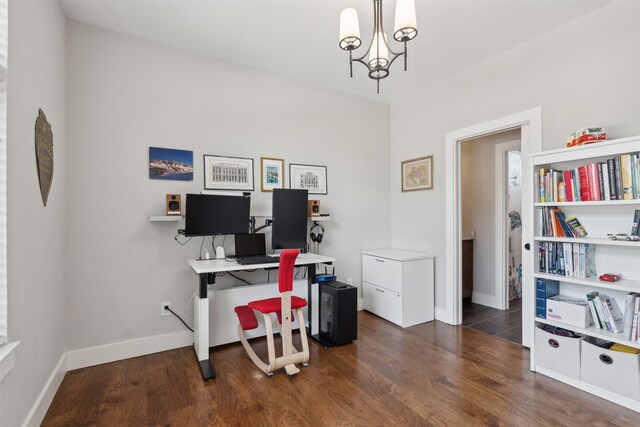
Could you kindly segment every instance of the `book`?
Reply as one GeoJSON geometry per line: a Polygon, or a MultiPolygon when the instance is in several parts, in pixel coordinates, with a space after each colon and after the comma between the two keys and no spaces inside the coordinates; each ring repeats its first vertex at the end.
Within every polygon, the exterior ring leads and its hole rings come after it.
{"type": "Polygon", "coordinates": [[[609,176],[610,190],[610,194],[611,200],[617,200],[616,181],[615,160],[610,158],[607,162],[609,176]]]}
{"type": "Polygon", "coordinates": [[[587,294],[587,299],[589,303],[589,307],[592,314],[592,318],[594,323],[594,326],[598,329],[604,329],[604,325],[596,309],[594,299],[598,296],[598,292],[594,291],[587,294]]]}
{"type": "Polygon", "coordinates": [[[640,297],[636,297],[635,301],[634,302],[634,315],[632,327],[632,331],[631,340],[634,341],[639,341],[639,336],[638,331],[639,327],[640,305],[640,297]]]}
{"type": "Polygon", "coordinates": [[[574,272],[573,263],[573,258],[572,243],[562,243],[565,267],[565,276],[572,277],[574,272]]]}
{"type": "Polygon", "coordinates": [[[622,190],[623,200],[633,200],[633,193],[631,163],[631,157],[629,154],[625,154],[620,156],[621,168],[622,190]]]}
{"type": "Polygon", "coordinates": [[[636,209],[634,213],[634,217],[633,219],[632,226],[630,234],[632,236],[640,236],[640,210],[636,209]]]}
{"type": "Polygon", "coordinates": [[[575,201],[573,196],[573,192],[572,175],[571,170],[565,170],[563,174],[564,176],[564,183],[566,199],[567,201],[571,202],[575,201]]]}
{"type": "Polygon", "coordinates": [[[609,174],[608,163],[604,162],[606,163],[601,163],[602,179],[603,184],[604,200],[612,200],[611,197],[610,176],[609,174]]]}
{"type": "Polygon", "coordinates": [[[611,325],[611,319],[608,313],[608,309],[605,309],[604,304],[604,300],[608,298],[608,296],[604,294],[602,295],[598,295],[594,300],[596,307],[598,313],[604,324],[603,329],[613,332],[611,325]]]}
{"type": "Polygon", "coordinates": [[[580,191],[579,189],[581,200],[584,201],[591,201],[590,194],[590,188],[588,179],[587,170],[586,166],[580,166],[578,169],[579,173],[580,191]]]}
{"type": "Polygon", "coordinates": [[[607,316],[610,316],[611,325],[611,331],[617,333],[622,333],[624,330],[624,317],[615,299],[607,297],[602,300],[604,304],[606,310],[608,310],[607,316]]]}
{"type": "Polygon", "coordinates": [[[586,234],[588,234],[586,230],[575,216],[571,216],[573,217],[566,218],[565,220],[567,224],[571,229],[572,230],[572,234],[576,237],[583,237],[588,235],[586,234]]]}
{"type": "Polygon", "coordinates": [[[600,194],[599,175],[598,170],[597,163],[591,163],[586,166],[587,170],[587,176],[589,188],[590,200],[595,201],[600,200],[600,194]]]}
{"type": "Polygon", "coordinates": [[[634,316],[635,300],[639,294],[635,293],[628,293],[625,298],[624,326],[625,339],[631,340],[633,325],[634,316]]]}
{"type": "Polygon", "coordinates": [[[603,164],[601,163],[596,163],[597,170],[598,174],[598,183],[599,189],[598,187],[599,196],[598,200],[606,200],[606,198],[604,186],[604,179],[603,164]]]}
{"type": "Polygon", "coordinates": [[[621,167],[621,157],[619,156],[614,158],[616,174],[615,178],[616,182],[616,186],[617,200],[623,200],[622,180],[621,167]]]}

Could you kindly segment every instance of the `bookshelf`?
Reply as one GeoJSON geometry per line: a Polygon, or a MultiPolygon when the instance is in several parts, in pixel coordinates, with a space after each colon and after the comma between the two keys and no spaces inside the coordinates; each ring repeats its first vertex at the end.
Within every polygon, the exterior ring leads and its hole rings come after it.
{"type": "MultiPolygon", "coordinates": [[[[606,234],[630,233],[634,212],[640,208],[640,198],[629,200],[569,201],[540,201],[537,183],[534,178],[534,185],[530,207],[533,221],[534,241],[528,254],[534,267],[532,277],[525,281],[525,286],[530,286],[535,296],[537,279],[556,280],[560,283],[560,295],[566,296],[586,301],[586,294],[595,291],[615,299],[622,312],[625,312],[625,296],[631,292],[640,293],[640,269],[637,264],[640,259],[640,242],[623,240],[610,240],[606,234]],[[598,274],[594,277],[573,277],[540,271],[539,246],[544,242],[589,244],[595,247],[595,267],[598,274]],[[542,236],[542,211],[552,207],[560,208],[567,217],[576,216],[589,234],[584,237],[558,237],[542,236]],[[621,273],[622,279],[616,282],[602,282],[597,277],[604,273],[621,273]]],[[[560,149],[532,154],[530,158],[531,169],[535,174],[542,168],[559,171],[570,170],[592,163],[601,163],[618,156],[640,152],[640,136],[636,136],[572,148],[560,149]]],[[[536,338],[531,348],[531,370],[550,377],[634,410],[640,413],[640,400],[616,393],[615,390],[605,390],[587,381],[565,375],[561,370],[551,369],[547,366],[536,365],[537,358],[535,353],[549,351],[541,344],[547,344],[536,338]]],[[[570,330],[585,336],[604,340],[640,349],[640,342],[626,340],[623,333],[616,333],[597,328],[593,325],[583,328],[570,325],[555,320],[535,317],[535,301],[534,297],[531,324],[533,337],[538,325],[550,325],[570,330]]],[[[603,365],[602,376],[609,375],[603,365]]]]}

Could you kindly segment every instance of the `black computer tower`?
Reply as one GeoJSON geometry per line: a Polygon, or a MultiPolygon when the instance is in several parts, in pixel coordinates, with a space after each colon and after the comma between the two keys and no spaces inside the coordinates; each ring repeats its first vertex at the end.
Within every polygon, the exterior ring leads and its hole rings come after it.
{"type": "Polygon", "coordinates": [[[319,336],[322,343],[328,347],[336,345],[345,344],[357,339],[357,288],[353,286],[337,281],[319,284],[320,313],[319,314],[319,336]]]}

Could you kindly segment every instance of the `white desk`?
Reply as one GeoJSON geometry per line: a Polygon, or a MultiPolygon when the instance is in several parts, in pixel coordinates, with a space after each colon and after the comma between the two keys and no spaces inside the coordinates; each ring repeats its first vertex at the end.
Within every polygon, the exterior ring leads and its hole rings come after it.
{"type": "MultiPolygon", "coordinates": [[[[214,259],[208,260],[192,260],[188,261],[189,265],[195,273],[199,275],[199,297],[194,303],[194,347],[204,380],[211,380],[215,378],[215,372],[209,358],[209,303],[207,285],[215,283],[215,273],[278,267],[278,259],[274,263],[264,264],[242,265],[232,261],[214,259]]],[[[308,306],[308,313],[312,313],[311,288],[315,282],[316,272],[316,265],[321,263],[330,264],[334,262],[335,258],[309,253],[305,253],[298,256],[295,263],[296,266],[307,266],[308,306]]],[[[309,314],[308,319],[308,328],[310,336],[312,329],[312,320],[309,314]]],[[[235,319],[229,319],[230,322],[235,322],[235,319]]],[[[274,297],[278,292],[274,291],[274,297]]]]}

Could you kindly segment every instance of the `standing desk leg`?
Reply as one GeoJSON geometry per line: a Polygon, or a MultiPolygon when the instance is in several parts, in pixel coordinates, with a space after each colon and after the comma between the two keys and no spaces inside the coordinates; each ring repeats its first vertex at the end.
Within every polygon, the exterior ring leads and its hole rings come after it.
{"type": "Polygon", "coordinates": [[[194,348],[200,367],[202,374],[204,380],[213,380],[215,377],[215,372],[209,358],[209,302],[207,290],[208,278],[208,274],[204,273],[200,275],[199,298],[194,299],[194,348]]]}
{"type": "Polygon", "coordinates": [[[316,281],[316,264],[311,264],[307,266],[307,280],[308,290],[307,294],[308,300],[308,315],[307,313],[308,321],[308,335],[311,336],[318,334],[318,329],[319,325],[314,325],[313,306],[313,286],[316,281]]]}

